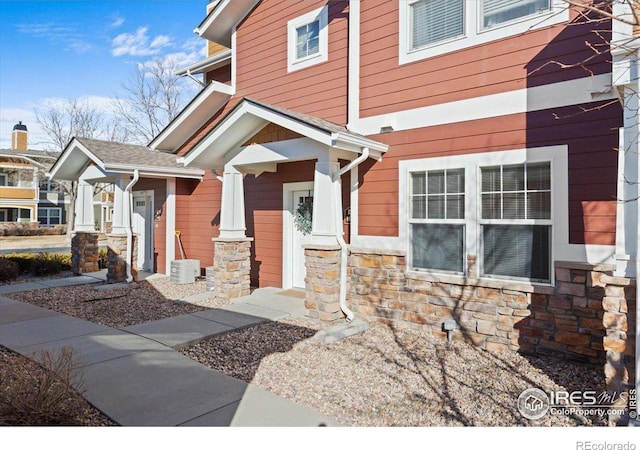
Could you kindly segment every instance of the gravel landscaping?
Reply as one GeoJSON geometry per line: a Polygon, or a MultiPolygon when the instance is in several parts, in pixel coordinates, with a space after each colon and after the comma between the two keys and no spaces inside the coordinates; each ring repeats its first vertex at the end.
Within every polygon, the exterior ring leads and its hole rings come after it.
{"type": "Polygon", "coordinates": [[[129,286],[104,290],[96,290],[97,285],[85,285],[35,290],[7,295],[7,297],[39,306],[113,328],[119,328],[203,310],[204,306],[178,301],[183,298],[204,292],[207,284],[202,280],[192,284],[179,285],[170,282],[169,278],[155,278],[151,280],[141,281],[129,286]]]}
{"type": "Polygon", "coordinates": [[[552,390],[600,389],[604,385],[602,369],[549,358],[529,357],[507,353],[492,353],[467,344],[456,342],[450,343],[413,331],[395,330],[377,323],[364,333],[327,345],[311,337],[319,327],[317,323],[304,319],[270,323],[223,334],[182,350],[184,354],[208,366],[245,381],[250,381],[278,395],[322,413],[347,426],[560,426],[605,425],[603,419],[578,416],[548,416],[536,422],[523,418],[517,409],[516,400],[523,390],[530,387],[552,390]]]}
{"type": "MultiPolygon", "coordinates": [[[[327,345],[312,337],[325,324],[297,317],[221,334],[180,351],[189,357],[238,379],[256,384],[276,394],[324,414],[347,426],[560,426],[605,425],[605,420],[599,417],[567,416],[547,416],[536,422],[523,418],[517,409],[516,400],[525,388],[536,387],[545,390],[600,390],[604,385],[602,368],[566,362],[558,359],[489,352],[471,345],[458,342],[451,343],[411,330],[398,330],[376,323],[364,333],[327,345]]],[[[204,280],[191,285],[175,285],[167,278],[154,278],[129,287],[96,291],[96,285],[46,289],[8,295],[13,298],[111,327],[122,327],[224,305],[227,301],[197,300],[192,303],[180,301],[186,297],[204,293],[206,289],[204,280]]]]}

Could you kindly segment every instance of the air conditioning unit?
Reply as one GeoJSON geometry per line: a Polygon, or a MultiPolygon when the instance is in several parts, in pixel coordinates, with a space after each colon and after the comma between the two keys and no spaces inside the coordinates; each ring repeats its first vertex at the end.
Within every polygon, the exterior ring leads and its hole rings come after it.
{"type": "Polygon", "coordinates": [[[170,272],[170,282],[177,284],[189,284],[195,282],[196,277],[200,276],[200,260],[188,259],[181,260],[176,260],[171,262],[170,272]]]}

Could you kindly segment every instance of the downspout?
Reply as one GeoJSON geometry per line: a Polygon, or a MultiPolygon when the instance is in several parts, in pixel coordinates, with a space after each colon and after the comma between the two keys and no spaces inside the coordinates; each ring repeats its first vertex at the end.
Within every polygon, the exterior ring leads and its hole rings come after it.
{"type": "Polygon", "coordinates": [[[348,308],[346,300],[347,280],[348,248],[343,236],[343,221],[342,202],[337,200],[341,198],[342,192],[341,176],[356,167],[368,158],[370,152],[368,147],[362,149],[362,154],[344,167],[337,171],[332,177],[335,199],[334,204],[336,209],[335,213],[336,221],[336,238],[341,250],[340,290],[339,295],[339,304],[342,311],[346,316],[347,324],[355,318],[355,314],[348,308]]]}
{"type": "Polygon", "coordinates": [[[219,181],[222,183],[223,183],[223,176],[219,175],[216,169],[210,169],[211,174],[219,181]]]}
{"type": "Polygon", "coordinates": [[[191,79],[202,86],[202,87],[206,86],[205,83],[204,83],[193,76],[190,69],[187,69],[186,71],[186,75],[191,79]]]}
{"type": "Polygon", "coordinates": [[[131,283],[133,281],[133,277],[131,268],[132,260],[132,246],[133,232],[132,228],[133,204],[132,188],[137,182],[139,178],[139,170],[135,169],[133,173],[133,178],[129,184],[125,187],[125,195],[127,195],[128,207],[128,223],[126,228],[127,236],[127,241],[126,246],[127,256],[126,267],[127,283],[131,283]]]}

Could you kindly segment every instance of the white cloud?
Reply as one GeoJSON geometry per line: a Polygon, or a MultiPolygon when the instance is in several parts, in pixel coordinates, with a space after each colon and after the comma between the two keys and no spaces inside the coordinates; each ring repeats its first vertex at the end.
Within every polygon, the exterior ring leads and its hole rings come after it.
{"type": "Polygon", "coordinates": [[[112,40],[112,47],[111,54],[116,57],[125,55],[136,56],[149,56],[158,55],[163,49],[171,44],[171,40],[169,36],[163,35],[158,35],[151,40],[147,34],[149,27],[140,27],[133,33],[121,33],[112,40]]]}
{"type": "Polygon", "coordinates": [[[21,33],[44,39],[67,50],[71,50],[79,54],[84,53],[94,47],[87,41],[87,36],[77,31],[83,28],[72,24],[66,24],[62,25],[54,22],[35,22],[33,23],[24,23],[16,24],[16,30],[21,33]]]}
{"type": "Polygon", "coordinates": [[[111,28],[117,28],[121,26],[125,21],[126,20],[122,17],[118,16],[114,16],[113,20],[112,21],[109,25],[111,28]]]}

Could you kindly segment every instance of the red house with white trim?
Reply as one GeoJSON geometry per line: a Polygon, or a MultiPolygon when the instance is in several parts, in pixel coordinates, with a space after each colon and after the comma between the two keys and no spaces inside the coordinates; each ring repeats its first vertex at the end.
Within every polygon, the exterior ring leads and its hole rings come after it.
{"type": "MultiPolygon", "coordinates": [[[[453,336],[490,349],[535,352],[606,364],[608,387],[619,391],[633,383],[636,351],[637,203],[618,201],[638,197],[637,118],[625,118],[620,100],[637,103],[635,30],[625,23],[614,23],[614,41],[626,43],[597,56],[587,42],[599,49],[597,29],[611,28],[611,22],[591,21],[587,10],[570,9],[561,0],[325,0],[293,1],[221,0],[208,3],[206,17],[194,31],[209,42],[209,57],[182,70],[180,75],[204,74],[205,87],[147,147],[148,155],[173,155],[180,167],[149,170],[137,181],[154,201],[153,270],[168,273],[170,262],[178,257],[174,233],[179,230],[187,257],[216,268],[216,295],[231,297],[249,294],[249,286],[305,289],[309,316],[329,321],[358,316],[445,336],[442,323],[451,318],[457,323],[453,336]]],[[[92,151],[72,145],[65,151],[87,154],[86,161],[68,169],[61,157],[52,175],[76,178],[88,166],[92,151]]],[[[135,173],[116,167],[104,177],[118,176],[122,193],[135,173]]],[[[622,3],[615,11],[633,16],[622,3]]]]}

